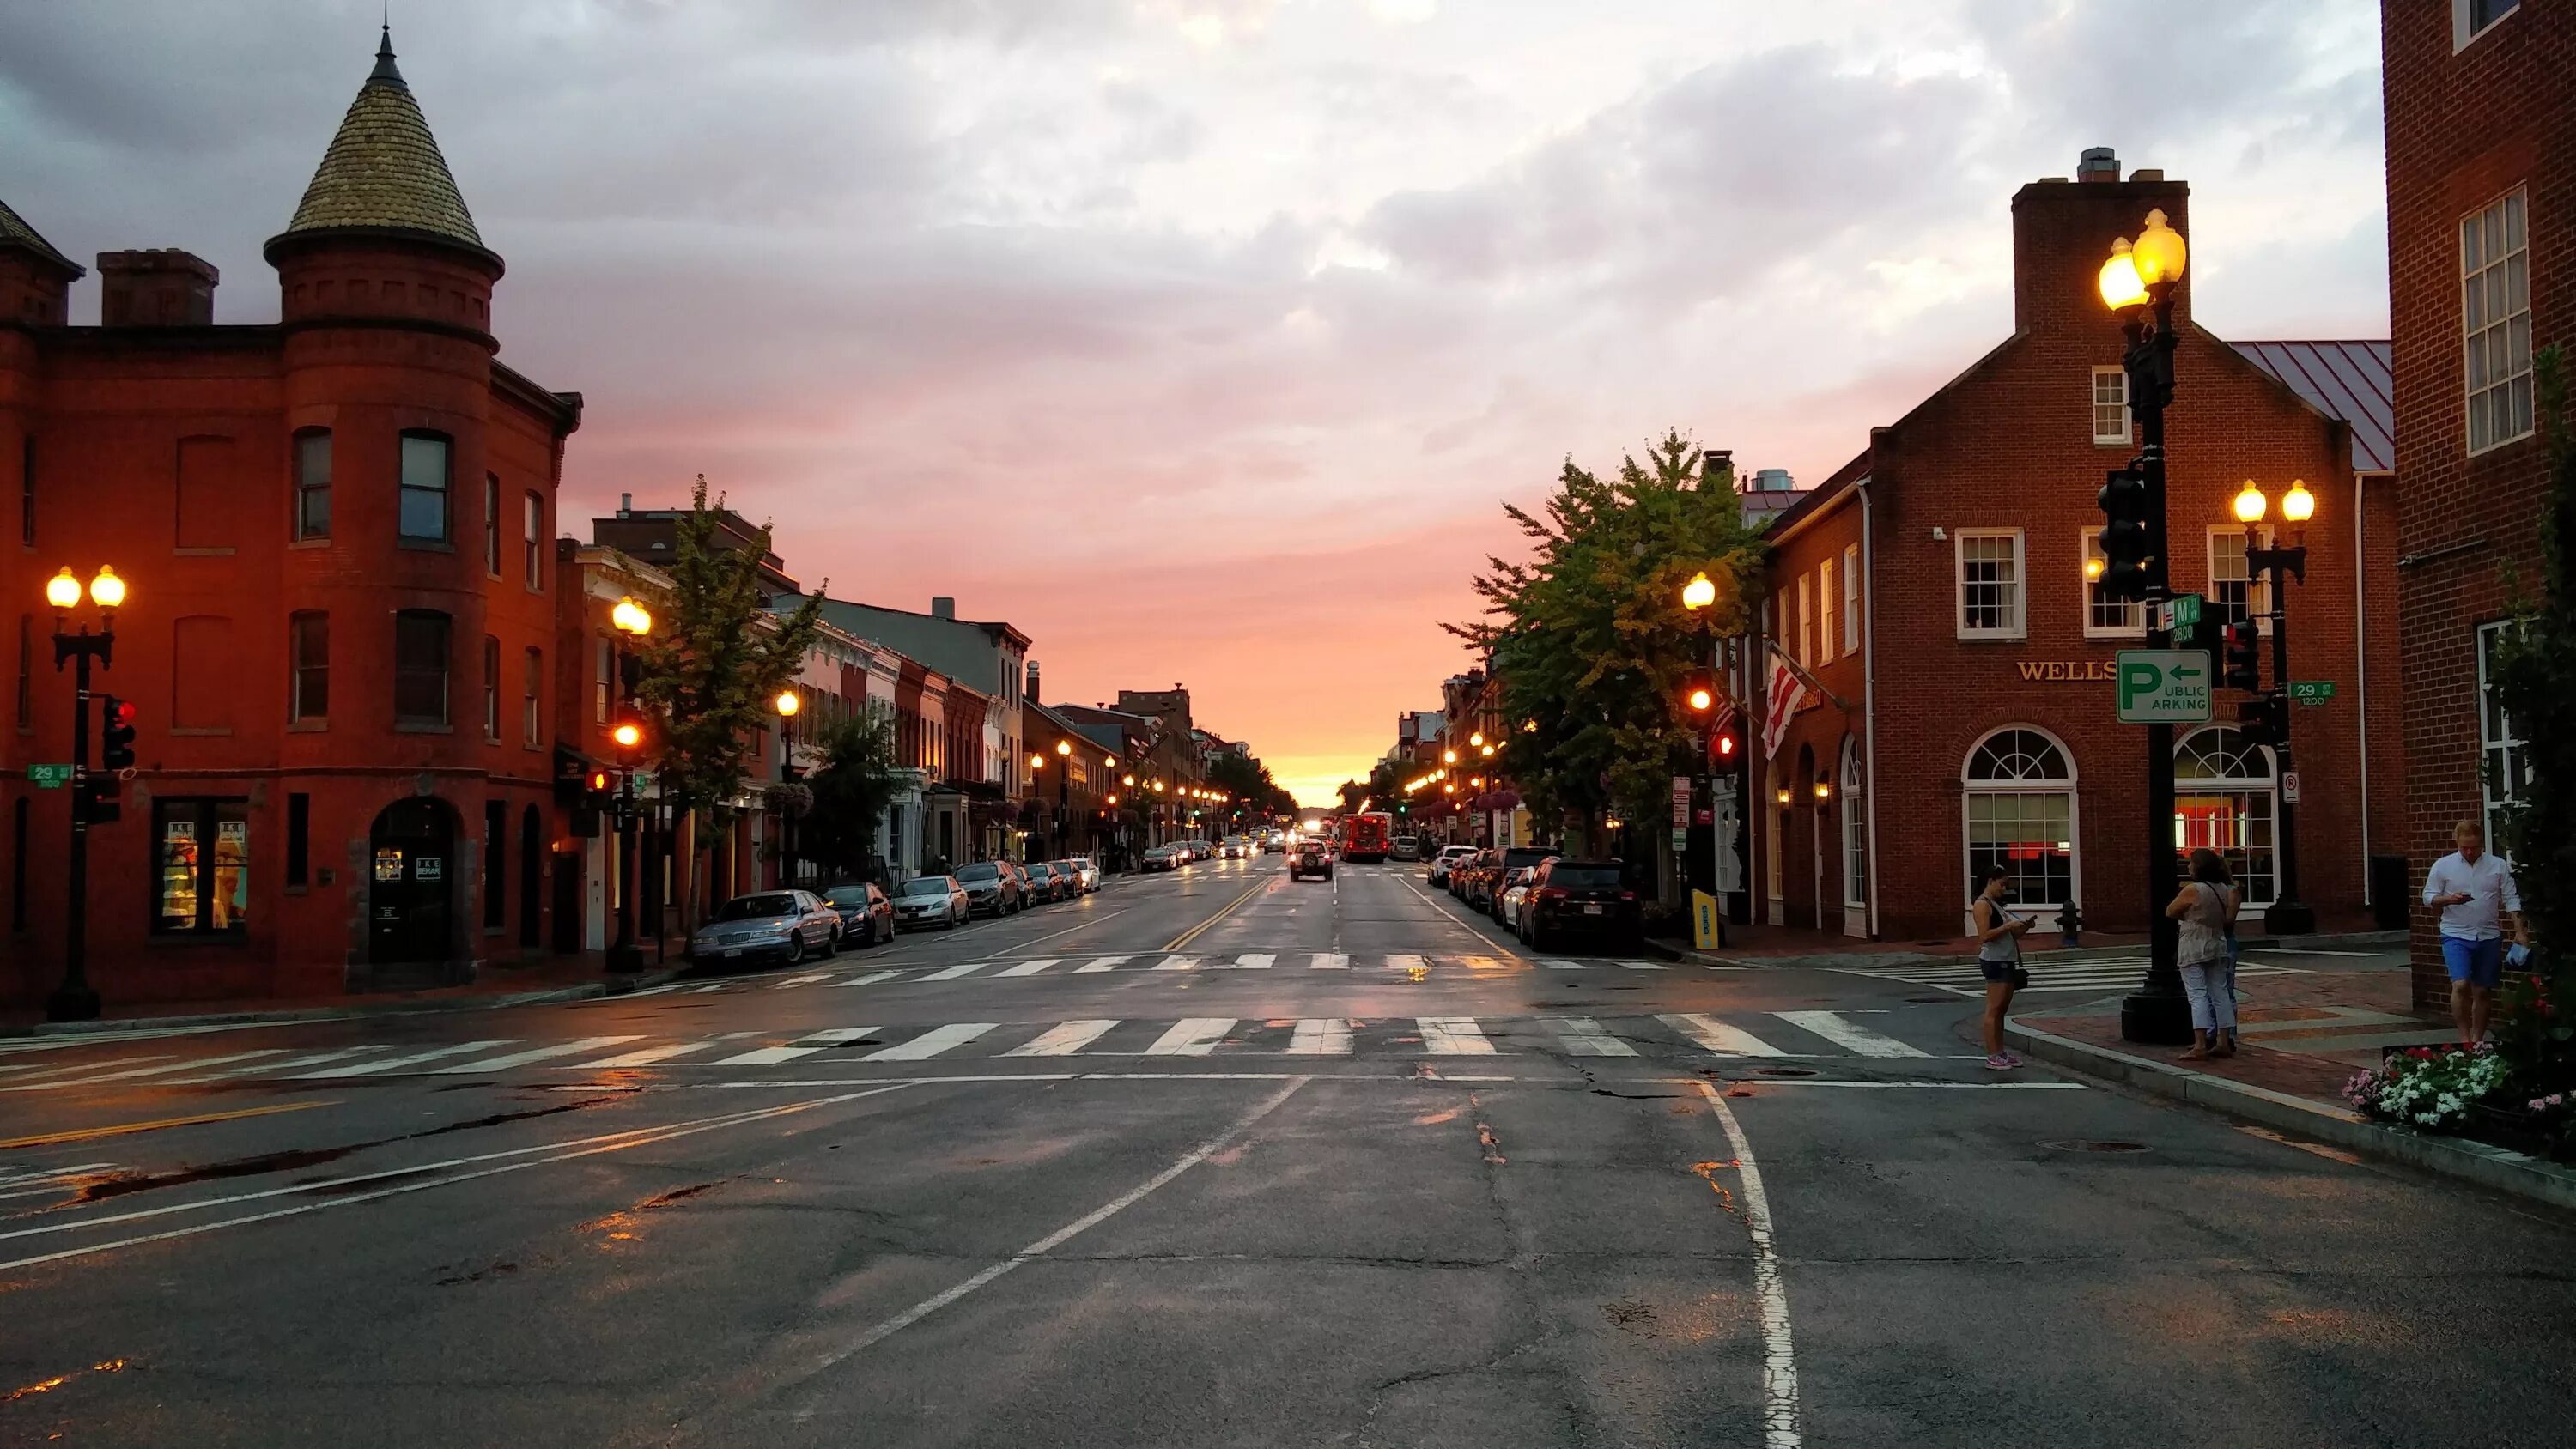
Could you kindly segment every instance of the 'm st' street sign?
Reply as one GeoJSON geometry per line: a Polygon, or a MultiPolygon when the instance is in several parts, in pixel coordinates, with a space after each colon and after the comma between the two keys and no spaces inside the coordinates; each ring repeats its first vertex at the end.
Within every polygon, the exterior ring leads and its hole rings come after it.
{"type": "Polygon", "coordinates": [[[2119,650],[2116,663],[2116,719],[2123,723],[2204,723],[2212,719],[2211,656],[2203,650],[2119,650]]]}

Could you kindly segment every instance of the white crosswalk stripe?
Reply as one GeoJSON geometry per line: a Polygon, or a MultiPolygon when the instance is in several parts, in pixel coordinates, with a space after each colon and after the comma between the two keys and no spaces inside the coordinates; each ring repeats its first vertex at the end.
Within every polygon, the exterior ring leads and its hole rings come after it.
{"type": "Polygon", "coordinates": [[[829,979],[835,973],[829,972],[815,972],[786,978],[769,983],[769,989],[776,990],[812,984],[829,979]]]}
{"type": "Polygon", "coordinates": [[[645,1048],[593,1061],[577,1064],[584,1069],[618,1068],[640,1066],[712,1049],[721,1043],[714,1041],[674,1043],[645,1048]]]}
{"type": "Polygon", "coordinates": [[[1558,958],[1540,958],[1536,964],[1548,970],[1584,970],[1586,963],[1558,958]]]}
{"type": "Polygon", "coordinates": [[[1040,958],[1019,963],[995,974],[1001,977],[1024,977],[1038,974],[1060,963],[1061,958],[1040,958]]]}
{"type": "Polygon", "coordinates": [[[85,1086],[159,1076],[196,1068],[284,1055],[284,1049],[264,1049],[193,1061],[181,1061],[152,1066],[130,1067],[84,1076],[56,1076],[48,1081],[15,1083],[0,1089],[13,1092],[50,1090],[55,1088],[85,1086]]]}
{"type": "Polygon", "coordinates": [[[1177,1023],[1145,1050],[1148,1056],[1204,1056],[1210,1054],[1236,1023],[1233,1018],[1186,1018],[1177,1023]]]}
{"type": "Polygon", "coordinates": [[[1668,970],[1668,963],[1633,959],[1619,961],[1618,965],[1630,970],[1668,970]]]}
{"type": "Polygon", "coordinates": [[[715,1066],[746,1066],[774,1064],[798,1059],[831,1047],[866,1039],[876,1028],[862,1026],[858,1027],[828,1029],[800,1038],[793,1044],[755,1049],[715,1062],[715,1066]]]}
{"type": "Polygon", "coordinates": [[[1721,1055],[1776,1056],[1785,1055],[1781,1051],[1747,1032],[1703,1014],[1659,1014],[1656,1019],[1678,1031],[1708,1051],[1721,1055]]]}
{"type": "MultiPolygon", "coordinates": [[[[2144,956],[2107,956],[2060,962],[2042,961],[2027,965],[2032,981],[2021,993],[2094,991],[2107,992],[2133,988],[2141,981],[2150,963],[2144,956]]],[[[1971,997],[1982,996],[1985,985],[1981,969],[1973,960],[1950,964],[1922,963],[1890,968],[1848,968],[1848,973],[1936,988],[1971,997]]],[[[2287,974],[2308,974],[2301,968],[2245,963],[2238,967],[2239,978],[2287,974]]]]}
{"type": "Polygon", "coordinates": [[[1076,969],[1076,973],[1094,973],[1111,971],[1133,958],[1127,955],[1095,957],[1076,969]]]}
{"type": "Polygon", "coordinates": [[[1327,970],[1350,969],[1350,959],[1347,954],[1331,952],[1314,953],[1310,962],[1310,969],[1327,970]]]}
{"type": "Polygon", "coordinates": [[[1276,959],[1275,953],[1245,953],[1237,956],[1232,964],[1233,969],[1271,969],[1276,959]]]}
{"type": "Polygon", "coordinates": [[[847,979],[831,983],[836,987],[859,987],[899,978],[905,973],[898,970],[881,970],[863,974],[847,979]]]}
{"type": "MultiPolygon", "coordinates": [[[[282,1062],[262,1061],[250,1066],[204,1076],[176,1079],[172,1085],[192,1085],[275,1073],[284,1074],[346,1058],[390,1049],[382,1045],[365,1045],[331,1050],[282,1062]]],[[[207,1064],[200,1062],[191,1065],[202,1066],[207,1064]]]]}
{"type": "Polygon", "coordinates": [[[618,1045],[640,1039],[636,1034],[591,1037],[529,1049],[489,1059],[435,1068],[433,1074],[481,1074],[618,1045]]]}
{"type": "Polygon", "coordinates": [[[1476,1019],[1467,1017],[1416,1018],[1426,1053],[1438,1055],[1492,1055],[1495,1051],[1494,1045],[1483,1033],[1476,1019]]]}
{"type": "Polygon", "coordinates": [[[924,981],[940,981],[958,979],[972,974],[982,969],[988,962],[977,961],[956,964],[931,972],[920,978],[924,981]]]}
{"type": "Polygon", "coordinates": [[[1781,1019],[1865,1057],[1885,1058],[1928,1057],[1930,1053],[1852,1022],[1839,1013],[1825,1010],[1802,1010],[1773,1013],[1781,1019]]]}
{"type": "Polygon", "coordinates": [[[1007,1057],[1044,1057],[1073,1055],[1120,1024],[1115,1018],[1062,1022],[1023,1045],[1001,1054],[1007,1057]]]}
{"type": "Polygon", "coordinates": [[[1291,1055],[1350,1055],[1353,1049],[1352,1033],[1346,1020],[1337,1018],[1299,1019],[1286,1052],[1291,1055]]]}
{"type": "Polygon", "coordinates": [[[997,1023],[954,1023],[937,1027],[912,1041],[880,1049],[863,1057],[862,1061],[904,1061],[928,1059],[968,1043],[994,1029],[997,1023]]]}
{"type": "Polygon", "coordinates": [[[1159,971],[1193,971],[1199,968],[1200,958],[1188,955],[1166,955],[1152,969],[1159,971]]]}
{"type": "Polygon", "coordinates": [[[1392,954],[1387,957],[1386,964],[1389,969],[1409,971],[1427,969],[1427,963],[1424,957],[1418,954],[1392,954]]]}
{"type": "Polygon", "coordinates": [[[377,1059],[298,1075],[300,1079],[325,1080],[380,1074],[425,1063],[488,1050],[512,1044],[507,1039],[477,1041],[437,1048],[391,1059],[377,1059]]]}
{"type": "Polygon", "coordinates": [[[1565,1049],[1571,1054],[1608,1057],[1632,1057],[1637,1055],[1634,1047],[1612,1036],[1596,1020],[1586,1017],[1562,1017],[1553,1019],[1561,1034],[1565,1049]]]}

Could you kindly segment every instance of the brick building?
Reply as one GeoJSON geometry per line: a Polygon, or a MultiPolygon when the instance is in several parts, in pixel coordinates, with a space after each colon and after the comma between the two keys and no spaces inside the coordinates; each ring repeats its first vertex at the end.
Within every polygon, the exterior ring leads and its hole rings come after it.
{"type": "MultiPolygon", "coordinates": [[[[2144,731],[2114,722],[2111,671],[2115,652],[2142,639],[2141,609],[2100,600],[2085,571],[2102,520],[2096,492],[2135,453],[2117,320],[2096,298],[2095,276],[2115,237],[2134,234],[2151,208],[2188,232],[2188,187],[2149,170],[2123,180],[2108,152],[2091,152],[2081,178],[2035,181],[2014,196],[2015,312],[2013,334],[1895,422],[1774,524],[1762,630],[1813,682],[1772,757],[1760,754],[1763,700],[1751,708],[1746,884],[1756,919],[1871,938],[1953,938],[1965,928],[1974,872],[1994,861],[2014,872],[2018,897],[2049,922],[2072,900],[2092,927],[2134,931],[2146,926],[2144,731]]],[[[2188,279],[2176,295],[2178,393],[2167,415],[2173,587],[2205,594],[2218,614],[2263,608],[2229,500],[2249,476],[2277,496],[2299,478],[2316,494],[2306,578],[2288,599],[2295,676],[2337,684],[2331,704],[2295,712],[2302,895],[2330,926],[2363,920],[2368,856],[2399,839],[2392,621],[2357,607],[2365,579],[2389,579],[2397,540],[2379,344],[2231,345],[2192,324],[2188,279]]],[[[2178,730],[2176,843],[2221,849],[2260,906],[2275,896],[2281,783],[2271,753],[2242,739],[2224,693],[2212,727],[2178,730]]]]}
{"type": "MultiPolygon", "coordinates": [[[[2558,0],[2393,0],[2382,7],[2391,310],[2400,470],[2408,482],[2400,515],[2397,602],[2405,650],[2406,849],[2413,885],[2450,845],[2454,821],[2493,817],[2525,776],[2515,723],[2483,699],[2486,662],[2514,580],[2537,581],[2537,526],[2548,460],[2538,426],[2532,360],[2539,347],[2576,342],[2576,67],[2576,6],[2558,0]]],[[[2433,911],[2418,909],[2413,923],[2417,1000],[2446,1000],[2433,911]]]]}
{"type": "Polygon", "coordinates": [[[123,821],[92,830],[86,910],[92,980],[110,1001],[289,994],[460,979],[484,963],[551,949],[558,876],[575,864],[554,789],[555,497],[565,441],[580,419],[579,395],[549,391],[497,362],[489,304],[504,261],[485,245],[386,43],[286,226],[264,249],[279,284],[279,323],[215,325],[215,268],[180,250],[103,254],[101,326],[67,327],[69,288],[83,275],[25,220],[0,208],[0,471],[17,503],[15,545],[0,548],[0,617],[16,627],[14,727],[0,736],[0,877],[10,890],[0,1000],[24,1004],[46,993],[62,960],[69,791],[29,788],[26,766],[70,759],[71,682],[51,669],[41,583],[59,567],[115,566],[132,588],[100,687],[139,706],[138,772],[124,790],[123,821]]]}

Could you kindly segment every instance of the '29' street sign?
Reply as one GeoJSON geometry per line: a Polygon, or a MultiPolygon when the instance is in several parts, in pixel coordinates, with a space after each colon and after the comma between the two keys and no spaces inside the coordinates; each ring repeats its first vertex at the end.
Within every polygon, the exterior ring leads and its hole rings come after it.
{"type": "Polygon", "coordinates": [[[2204,650],[2122,650],[2116,660],[2116,719],[2123,723],[2166,723],[2193,724],[2209,722],[2212,714],[2211,655],[2204,650]]]}

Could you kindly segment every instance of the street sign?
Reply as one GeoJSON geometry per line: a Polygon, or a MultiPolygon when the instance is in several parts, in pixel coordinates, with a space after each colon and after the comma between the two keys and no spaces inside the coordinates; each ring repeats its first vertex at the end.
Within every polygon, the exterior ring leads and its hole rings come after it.
{"type": "Polygon", "coordinates": [[[2198,650],[2121,650],[2116,659],[2116,719],[2123,723],[2205,723],[2211,719],[2211,658],[2206,652],[2198,650]]]}
{"type": "Polygon", "coordinates": [[[50,789],[60,788],[71,780],[73,775],[73,766],[67,764],[33,764],[27,767],[27,778],[39,788],[50,789]]]}
{"type": "Polygon", "coordinates": [[[2288,697],[2295,703],[2312,706],[2322,705],[2336,696],[2336,683],[2330,680],[2315,681],[2294,681],[2288,685],[2288,697]]]}
{"type": "Polygon", "coordinates": [[[1678,829],[1688,824],[1690,804],[1692,796],[1692,783],[1688,776],[1674,776],[1671,780],[1671,824],[1678,829]]]}
{"type": "Polygon", "coordinates": [[[2298,771],[2284,771],[2281,782],[2283,802],[2296,806],[2301,801],[2301,785],[2298,771]]]}
{"type": "Polygon", "coordinates": [[[2183,593],[2172,598],[2172,629],[2187,630],[2196,627],[2202,617],[2203,597],[2195,593],[2183,593]]]}

